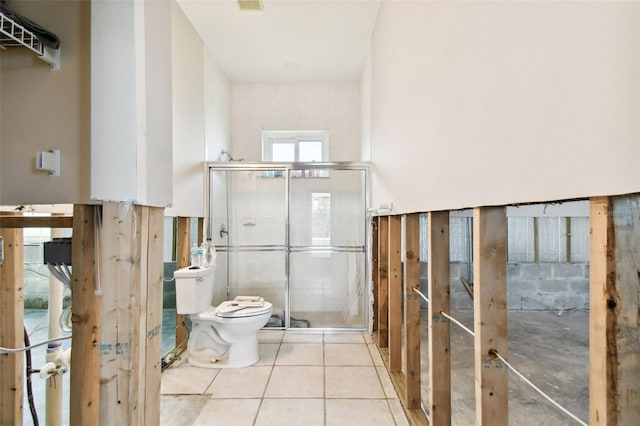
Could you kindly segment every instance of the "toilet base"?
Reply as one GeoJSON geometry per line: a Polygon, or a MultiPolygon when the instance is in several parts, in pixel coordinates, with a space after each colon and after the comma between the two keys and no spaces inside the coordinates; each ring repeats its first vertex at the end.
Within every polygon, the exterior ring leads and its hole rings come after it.
{"type": "Polygon", "coordinates": [[[227,353],[227,357],[216,360],[199,359],[189,356],[188,363],[193,366],[204,368],[241,368],[253,365],[259,360],[259,350],[257,332],[254,336],[250,336],[238,342],[231,343],[227,353]]]}

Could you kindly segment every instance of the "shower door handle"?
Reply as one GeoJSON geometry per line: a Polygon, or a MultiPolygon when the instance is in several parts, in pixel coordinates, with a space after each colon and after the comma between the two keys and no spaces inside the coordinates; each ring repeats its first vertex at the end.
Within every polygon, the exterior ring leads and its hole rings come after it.
{"type": "Polygon", "coordinates": [[[220,238],[225,238],[223,237],[228,236],[228,232],[225,224],[222,224],[221,223],[219,232],[220,238]]]}

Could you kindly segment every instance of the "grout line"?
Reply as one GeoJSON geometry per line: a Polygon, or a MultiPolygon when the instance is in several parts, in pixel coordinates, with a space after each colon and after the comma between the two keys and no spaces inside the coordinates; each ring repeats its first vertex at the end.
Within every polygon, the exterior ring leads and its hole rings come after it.
{"type": "MultiPolygon", "coordinates": [[[[282,344],[282,340],[281,338],[281,342],[279,345],[275,355],[273,364],[270,365],[271,370],[261,397],[260,400],[256,414],[254,418],[253,425],[255,426],[258,417],[263,404],[266,393],[275,367],[275,361],[279,353],[282,344]]],[[[283,335],[284,337],[284,332],[283,335]]]]}

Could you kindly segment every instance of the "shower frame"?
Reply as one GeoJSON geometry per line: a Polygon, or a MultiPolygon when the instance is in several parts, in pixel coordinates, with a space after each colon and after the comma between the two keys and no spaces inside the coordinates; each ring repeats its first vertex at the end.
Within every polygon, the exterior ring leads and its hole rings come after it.
{"type": "MultiPolygon", "coordinates": [[[[291,191],[290,193],[291,172],[300,170],[347,171],[360,171],[364,173],[364,202],[362,216],[364,235],[364,245],[358,250],[353,250],[353,247],[337,246],[322,246],[320,250],[334,253],[347,252],[364,253],[363,293],[364,301],[364,327],[311,327],[310,329],[320,331],[343,331],[347,330],[362,331],[369,329],[371,320],[371,298],[370,259],[370,234],[367,210],[370,201],[369,194],[370,183],[369,168],[370,163],[366,162],[294,162],[290,163],[272,162],[256,162],[233,161],[229,162],[206,162],[205,197],[206,206],[205,228],[207,237],[213,235],[212,213],[212,189],[213,173],[223,171],[280,171],[284,172],[285,186],[285,247],[275,245],[244,247],[245,251],[259,251],[263,252],[285,250],[285,273],[286,277],[285,300],[285,322],[284,327],[269,327],[276,329],[291,329],[291,294],[290,253],[305,251],[311,252],[317,250],[317,247],[296,247],[292,250],[290,239],[291,191]]],[[[230,295],[229,273],[227,273],[227,296],[230,295]]],[[[233,245],[226,245],[225,250],[230,253],[233,245]]],[[[227,261],[227,270],[231,262],[227,261]]],[[[227,192],[230,184],[227,182],[227,188],[227,192]]]]}

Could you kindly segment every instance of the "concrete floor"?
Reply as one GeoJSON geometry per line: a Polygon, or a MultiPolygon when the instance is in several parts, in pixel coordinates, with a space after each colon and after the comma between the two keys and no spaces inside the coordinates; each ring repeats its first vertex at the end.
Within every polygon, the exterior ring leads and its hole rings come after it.
{"type": "MultiPolygon", "coordinates": [[[[512,311],[508,313],[509,355],[506,360],[543,391],[583,421],[588,422],[589,384],[589,360],[588,355],[589,313],[584,311],[569,311],[558,315],[558,311],[512,311]]],[[[451,324],[452,389],[452,424],[458,426],[475,425],[475,414],[473,337],[456,325],[451,324]]],[[[509,424],[517,426],[572,425],[577,423],[555,407],[526,384],[514,374],[509,375],[509,424]]],[[[422,398],[424,405],[428,407],[428,380],[427,311],[421,311],[422,398]]],[[[473,330],[473,312],[469,310],[451,312],[452,316],[473,330]]]]}

